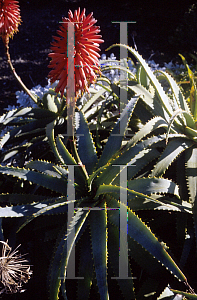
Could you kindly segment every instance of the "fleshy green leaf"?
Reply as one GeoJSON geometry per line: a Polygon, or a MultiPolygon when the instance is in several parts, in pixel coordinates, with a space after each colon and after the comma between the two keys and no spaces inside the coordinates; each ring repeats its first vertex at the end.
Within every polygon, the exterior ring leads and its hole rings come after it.
{"type": "Polygon", "coordinates": [[[99,99],[99,97],[106,91],[103,87],[101,90],[97,91],[96,92],[90,99],[88,102],[86,102],[81,110],[85,113],[92,105],[92,103],[93,105],[95,101],[99,99]]]}
{"type": "Polygon", "coordinates": [[[188,300],[189,299],[193,300],[194,298],[194,300],[197,299],[197,295],[195,294],[188,293],[176,290],[172,289],[170,289],[172,292],[176,294],[185,296],[188,300]]]}
{"type": "Polygon", "coordinates": [[[139,98],[139,96],[134,96],[125,107],[121,114],[120,118],[117,122],[111,133],[105,146],[98,164],[98,168],[101,167],[107,163],[112,157],[120,148],[122,143],[127,126],[133,111],[137,102],[139,98]]]}
{"type": "MultiPolygon", "coordinates": [[[[190,200],[190,203],[192,203],[193,209],[193,214],[195,233],[196,238],[197,236],[197,148],[194,146],[192,147],[186,151],[185,157],[186,159],[186,170],[187,182],[190,200]]],[[[197,243],[197,238],[196,241],[197,243]]]]}
{"type": "Polygon", "coordinates": [[[145,194],[162,193],[168,193],[173,194],[177,196],[179,196],[178,187],[175,183],[170,180],[162,178],[143,178],[139,179],[135,179],[127,182],[127,185],[128,189],[137,191],[145,194]]]}
{"type": "Polygon", "coordinates": [[[51,262],[48,279],[49,295],[49,299],[52,300],[57,300],[59,299],[58,295],[61,282],[61,280],[63,285],[64,283],[66,278],[65,277],[66,269],[69,259],[71,251],[73,247],[83,225],[89,213],[89,210],[86,214],[82,210],[78,210],[73,219],[67,232],[67,223],[65,227],[66,228],[63,228],[60,240],[58,242],[57,247],[55,250],[54,256],[51,262]],[[75,231],[75,235],[69,249],[67,249],[67,237],[69,233],[73,232],[73,230],[75,231]]]}
{"type": "MultiPolygon", "coordinates": [[[[185,281],[186,279],[184,275],[169,255],[151,231],[129,208],[127,208],[128,218],[128,235],[132,238],[151,254],[173,274],[181,281],[185,281]]],[[[113,211],[110,211],[111,216],[110,214],[109,221],[111,222],[117,226],[119,226],[119,221],[116,216],[116,214],[113,214],[113,211]]],[[[120,204],[120,208],[125,205],[119,203],[117,200],[117,208],[120,204]]]]}
{"type": "Polygon", "coordinates": [[[59,154],[64,162],[64,164],[69,165],[77,165],[76,161],[75,160],[69,152],[66,147],[62,141],[62,140],[59,135],[58,135],[56,139],[56,143],[57,149],[59,153],[59,154]]]}
{"type": "Polygon", "coordinates": [[[73,157],[69,152],[66,147],[59,135],[58,136],[56,139],[56,144],[57,150],[59,154],[59,155],[62,159],[62,160],[66,166],[72,165],[76,166],[74,170],[75,178],[75,182],[80,184],[82,187],[82,182],[84,182],[84,188],[86,184],[85,181],[85,176],[83,170],[80,165],[78,165],[73,157]]]}
{"type": "MultiPolygon", "coordinates": [[[[100,171],[100,172],[94,180],[93,185],[97,187],[103,184],[108,184],[113,183],[113,182],[116,178],[120,172],[120,166],[124,166],[128,165],[130,169],[131,168],[136,169],[131,171],[131,174],[135,172],[136,175],[139,171],[137,164],[137,160],[146,155],[148,151],[142,151],[145,149],[155,143],[163,140],[165,138],[162,136],[157,136],[140,142],[133,146],[128,149],[127,150],[127,146],[126,146],[120,150],[123,150],[118,152],[116,157],[112,160],[111,160],[110,164],[106,164],[100,171]]],[[[147,165],[148,161],[144,160],[144,167],[147,165]]],[[[142,164],[141,167],[142,169],[142,164]]]]}
{"type": "Polygon", "coordinates": [[[137,71],[137,80],[139,84],[143,86],[147,89],[149,88],[149,85],[150,81],[142,65],[140,65],[137,71]]]}
{"type": "Polygon", "coordinates": [[[49,123],[46,127],[46,135],[48,139],[50,146],[55,155],[60,162],[64,164],[64,161],[60,155],[57,149],[57,147],[55,143],[54,130],[54,128],[57,122],[57,120],[52,121],[54,122],[49,123]]]}
{"type": "Polygon", "coordinates": [[[54,177],[49,175],[40,173],[35,171],[20,168],[8,167],[0,166],[0,173],[9,175],[20,178],[21,179],[27,180],[34,183],[57,192],[67,195],[67,181],[61,177],[61,178],[54,177]]]}
{"type": "Polygon", "coordinates": [[[182,138],[178,138],[170,141],[163,152],[159,160],[155,166],[151,174],[152,177],[157,177],[163,175],[167,169],[178,156],[181,153],[193,145],[193,142],[190,140],[182,138]]]}
{"type": "Polygon", "coordinates": [[[143,192],[138,192],[134,190],[128,189],[120,186],[108,185],[100,185],[95,196],[95,199],[97,199],[100,195],[105,194],[112,193],[114,195],[115,192],[116,194],[115,198],[117,198],[118,200],[120,193],[122,193],[128,195],[128,200],[129,198],[130,194],[132,198],[132,196],[137,196],[139,197],[148,199],[154,202],[158,202],[159,204],[159,200],[157,200],[149,196],[142,193],[143,192]]]}
{"type": "Polygon", "coordinates": [[[2,123],[5,125],[6,125],[16,119],[21,117],[26,118],[40,119],[47,118],[55,118],[56,116],[56,114],[47,110],[42,109],[38,108],[25,107],[25,108],[14,109],[14,110],[8,112],[0,117],[0,123],[2,123]]]}
{"type": "MultiPolygon", "coordinates": [[[[48,200],[48,201],[39,202],[31,204],[17,205],[14,206],[0,207],[0,217],[4,218],[23,217],[28,217],[33,215],[37,216],[37,214],[43,213],[43,214],[47,212],[51,209],[55,209],[57,207],[61,205],[57,204],[52,204],[54,205],[48,208],[48,206],[51,201],[52,200],[48,200]]],[[[64,202],[63,205],[65,204],[64,202]]]]}
{"type": "Polygon", "coordinates": [[[78,280],[78,284],[77,291],[78,299],[83,300],[87,300],[89,296],[93,275],[93,262],[91,250],[90,236],[88,232],[86,230],[83,234],[83,240],[81,244],[80,254],[79,269],[79,275],[80,277],[84,277],[84,279],[80,279],[78,280]]]}
{"type": "MultiPolygon", "coordinates": [[[[108,226],[108,242],[109,262],[110,262],[116,278],[118,278],[120,274],[119,273],[119,246],[120,248],[119,239],[119,228],[109,223],[108,226]]],[[[128,278],[122,279],[115,279],[117,280],[124,298],[127,300],[135,299],[134,286],[133,277],[130,269],[130,265],[128,262],[128,278]]],[[[129,258],[124,256],[124,260],[129,258]]],[[[125,264],[126,265],[127,261],[125,264]]]]}
{"type": "MultiPolygon", "coordinates": [[[[174,79],[167,73],[160,70],[158,72],[164,75],[165,79],[167,80],[170,85],[172,92],[175,97],[176,102],[179,108],[186,112],[190,113],[190,110],[186,101],[180,89],[180,88],[174,79]]],[[[194,123],[194,120],[193,121],[194,123]]]]}
{"type": "MultiPolygon", "coordinates": [[[[27,219],[20,227],[17,232],[18,232],[34,219],[39,216],[55,209],[61,206],[64,206],[69,204],[73,202],[75,202],[75,200],[72,200],[68,201],[67,198],[63,198],[65,197],[61,198],[61,199],[51,203],[50,202],[44,207],[38,210],[37,212],[33,213],[30,214],[30,218],[27,219]]],[[[63,213],[63,210],[62,211],[63,213]]]]}
{"type": "Polygon", "coordinates": [[[150,80],[150,81],[154,88],[156,92],[156,94],[160,102],[165,109],[165,112],[164,110],[166,120],[168,121],[173,112],[169,102],[169,100],[162,87],[156,77],[153,73],[144,59],[139,55],[137,51],[130,47],[126,45],[118,44],[116,44],[111,46],[106,50],[109,50],[114,47],[117,46],[122,47],[126,49],[133,54],[143,67],[146,73],[150,80]]]}
{"type": "Polygon", "coordinates": [[[80,159],[85,166],[88,173],[89,174],[91,174],[97,162],[97,156],[95,147],[89,128],[86,120],[83,113],[80,111],[76,113],[76,130],[77,140],[78,152],[80,159]]]}
{"type": "Polygon", "coordinates": [[[130,147],[131,145],[135,145],[138,142],[142,140],[142,139],[153,131],[157,129],[162,127],[166,129],[167,129],[168,125],[166,121],[162,118],[158,116],[156,116],[145,124],[134,136],[127,144],[125,148],[126,149],[130,147]]]}
{"type": "Polygon", "coordinates": [[[39,160],[37,161],[32,161],[26,164],[26,168],[34,169],[45,174],[47,174],[54,177],[61,178],[62,175],[66,177],[67,177],[69,171],[59,166],[49,162],[43,161],[39,161],[39,160]]]}
{"type": "Polygon", "coordinates": [[[92,211],[91,212],[89,216],[89,219],[91,234],[92,247],[94,263],[96,275],[97,283],[99,291],[100,297],[103,300],[109,300],[108,290],[107,279],[107,214],[105,208],[104,210],[100,210],[92,211]]]}

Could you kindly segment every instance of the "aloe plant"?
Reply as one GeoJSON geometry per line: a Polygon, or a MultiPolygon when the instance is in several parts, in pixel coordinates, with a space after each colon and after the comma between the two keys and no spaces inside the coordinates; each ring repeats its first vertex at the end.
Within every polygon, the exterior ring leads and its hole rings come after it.
{"type": "Polygon", "coordinates": [[[140,131],[131,139],[125,147],[127,148],[135,145],[146,144],[146,150],[155,149],[160,149],[161,152],[155,160],[150,161],[150,166],[144,174],[150,178],[154,177],[169,176],[180,186],[180,195],[192,209],[192,217],[194,224],[194,228],[188,220],[181,224],[182,216],[176,216],[177,220],[177,241],[184,241],[182,252],[180,255],[180,262],[183,267],[187,269],[187,264],[193,244],[192,239],[194,233],[196,241],[197,222],[196,213],[196,184],[197,180],[196,173],[196,155],[197,151],[196,144],[197,133],[196,126],[196,85],[193,74],[189,67],[186,64],[189,74],[191,88],[188,99],[186,100],[180,87],[168,73],[159,70],[153,73],[143,58],[133,49],[125,45],[118,45],[127,49],[138,60],[139,65],[136,77],[129,81],[128,86],[128,91],[132,90],[136,96],[140,94],[140,101],[141,107],[136,106],[135,112],[144,124],[140,131]],[[190,243],[187,239],[187,232],[190,232],[190,243]]]}
{"type": "MultiPolygon", "coordinates": [[[[0,120],[2,126],[8,126],[8,132],[1,138],[1,146],[8,149],[1,154],[1,162],[5,163],[19,153],[23,156],[22,168],[7,165],[1,166],[3,192],[0,196],[1,205],[0,218],[18,218],[18,231],[30,226],[30,222],[40,219],[38,228],[43,228],[46,239],[54,240],[54,249],[48,272],[48,293],[51,300],[58,299],[60,288],[64,299],[88,299],[93,293],[98,291],[99,299],[114,299],[113,290],[117,291],[116,297],[127,299],[142,299],[146,296],[163,299],[160,295],[167,285],[175,278],[184,283],[193,297],[194,293],[190,287],[185,276],[168,252],[168,243],[173,254],[177,251],[176,262],[185,269],[189,255],[193,248],[191,239],[186,238],[193,233],[192,218],[196,219],[195,206],[195,194],[192,188],[195,181],[191,168],[195,151],[196,138],[195,121],[188,105],[179,87],[169,74],[159,71],[154,74],[140,55],[133,49],[124,45],[139,61],[136,76],[128,70],[126,59],[119,70],[128,75],[128,85],[121,81],[112,82],[103,75],[100,79],[101,90],[90,88],[91,95],[86,101],[86,93],[77,101],[75,117],[76,138],[73,142],[66,134],[67,125],[66,94],[61,102],[52,89],[40,100],[38,108],[17,109],[2,116],[0,120]],[[171,181],[163,176],[177,158],[179,166],[184,168],[183,155],[186,160],[187,182],[184,177],[185,172],[177,172],[178,176],[171,181]],[[85,277],[79,280],[75,289],[75,280],[68,279],[69,261],[72,270],[71,250],[76,249],[77,268],[75,277],[85,277]],[[112,107],[120,104],[120,89],[127,91],[128,103],[120,114],[112,107]],[[172,226],[178,245],[173,243],[161,229],[165,221],[165,227],[172,226]],[[126,226],[125,219],[128,219],[128,235],[120,234],[122,226],[126,226]],[[8,181],[12,176],[14,185],[7,195],[8,181]],[[30,153],[34,160],[27,162],[24,158],[30,153]],[[70,293],[74,286],[76,294],[70,293]],[[120,127],[123,128],[124,134],[120,134],[120,127]],[[36,153],[39,144],[41,151],[36,153]],[[164,84],[165,92],[160,83],[164,84]]],[[[188,292],[181,292],[189,299],[188,292]]],[[[116,65],[107,68],[117,68],[116,65]]]]}
{"type": "MultiPolygon", "coordinates": [[[[0,194],[2,204],[9,203],[13,205],[0,208],[0,217],[24,217],[25,221],[18,227],[19,232],[33,220],[50,215],[52,223],[53,215],[62,214],[66,216],[59,234],[56,233],[56,241],[48,272],[48,289],[49,299],[53,300],[58,299],[60,288],[64,299],[74,298],[87,299],[93,290],[98,291],[100,299],[114,299],[113,290],[117,289],[118,296],[127,299],[140,299],[152,293],[156,297],[160,295],[168,283],[175,278],[187,285],[187,280],[185,276],[169,254],[163,241],[156,237],[149,227],[142,220],[138,215],[144,211],[161,211],[178,212],[182,215],[191,214],[191,207],[180,198],[178,186],[170,180],[153,176],[145,178],[148,162],[154,160],[160,156],[160,151],[154,145],[165,139],[164,135],[150,137],[144,140],[143,127],[132,139],[128,139],[127,130],[132,116],[141,95],[132,96],[113,127],[107,140],[100,139],[103,146],[98,157],[90,129],[95,130],[94,123],[89,125],[85,116],[89,103],[84,104],[81,109],[76,109],[76,134],[77,140],[70,146],[70,142],[66,136],[56,133],[57,120],[55,119],[46,125],[46,137],[57,160],[52,162],[37,160],[31,161],[23,168],[4,166],[0,166],[0,173],[30,182],[32,186],[32,194],[0,194]],[[72,270],[72,252],[75,247],[78,257],[76,277],[85,277],[78,280],[76,295],[70,296],[70,288],[75,282],[67,278],[69,266],[72,270]],[[119,135],[120,123],[124,129],[125,135],[119,135]],[[116,284],[112,277],[117,278],[118,290],[116,284]],[[128,227],[128,236],[123,230],[128,227]],[[139,269],[143,271],[143,276],[139,274],[139,269]],[[46,191],[44,197],[42,188],[46,191]],[[122,266],[127,267],[122,271],[122,266]]],[[[158,124],[168,126],[161,118],[157,118],[158,124]]],[[[43,226],[47,225],[43,218],[43,226]]],[[[151,122],[153,128],[156,122],[151,122]]]]}

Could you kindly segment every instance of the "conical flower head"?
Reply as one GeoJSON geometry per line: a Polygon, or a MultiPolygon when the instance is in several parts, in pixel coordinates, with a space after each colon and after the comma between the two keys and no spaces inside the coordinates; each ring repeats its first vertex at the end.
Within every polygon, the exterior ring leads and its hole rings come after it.
{"type": "Polygon", "coordinates": [[[93,13],[90,13],[86,18],[85,12],[85,8],[80,14],[80,8],[77,10],[75,10],[74,15],[70,10],[68,14],[68,18],[62,18],[62,24],[59,31],[58,30],[59,37],[54,37],[54,41],[51,48],[52,52],[48,55],[52,59],[48,67],[52,69],[49,74],[50,82],[54,83],[57,79],[59,82],[56,88],[56,93],[60,92],[62,98],[63,96],[64,90],[67,86],[68,68],[68,56],[67,52],[68,48],[67,42],[68,28],[68,22],[72,22],[74,24],[75,40],[74,52],[75,78],[75,92],[76,96],[80,91],[88,91],[88,86],[96,80],[96,73],[100,73],[99,63],[99,59],[100,55],[97,53],[100,51],[99,44],[104,42],[98,34],[100,31],[100,27],[93,25],[98,21],[93,18],[93,13]]]}
{"type": "Polygon", "coordinates": [[[4,43],[8,43],[9,39],[9,37],[13,37],[14,33],[18,31],[18,26],[21,22],[20,11],[18,3],[18,1],[8,0],[0,0],[0,35],[2,38],[4,43]]]}

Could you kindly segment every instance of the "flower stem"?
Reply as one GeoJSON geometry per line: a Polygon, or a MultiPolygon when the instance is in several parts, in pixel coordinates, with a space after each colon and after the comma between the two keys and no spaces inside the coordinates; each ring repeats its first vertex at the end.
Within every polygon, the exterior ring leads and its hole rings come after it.
{"type": "Polygon", "coordinates": [[[8,63],[12,72],[14,75],[16,79],[22,87],[23,89],[36,104],[38,103],[37,99],[30,91],[22,81],[20,77],[17,74],[14,67],[13,66],[11,60],[9,51],[9,47],[7,43],[5,46],[5,51],[7,58],[8,63]]]}
{"type": "Polygon", "coordinates": [[[73,155],[77,163],[77,164],[81,166],[87,180],[88,180],[89,177],[87,171],[85,167],[82,163],[77,150],[75,136],[75,128],[74,124],[75,110],[75,99],[67,99],[67,117],[68,115],[67,124],[67,129],[69,133],[69,134],[72,138],[72,143],[71,148],[72,146],[73,155]]]}

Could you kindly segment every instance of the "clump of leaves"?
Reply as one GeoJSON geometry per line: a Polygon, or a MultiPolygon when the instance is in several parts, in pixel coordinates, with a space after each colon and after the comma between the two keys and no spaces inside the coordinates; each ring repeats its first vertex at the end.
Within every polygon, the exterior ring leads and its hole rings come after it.
{"type": "Polygon", "coordinates": [[[99,159],[96,150],[88,124],[83,111],[85,104],[81,110],[76,110],[76,131],[77,141],[71,141],[72,147],[68,147],[69,143],[68,138],[59,134],[55,136],[56,119],[46,126],[46,135],[51,148],[58,163],[38,160],[31,161],[23,168],[0,166],[0,172],[9,175],[31,182],[37,189],[35,194],[18,194],[1,195],[2,203],[7,199],[10,204],[17,197],[17,205],[0,208],[0,217],[25,217],[26,221],[20,226],[19,231],[35,218],[51,214],[65,214],[65,220],[59,235],[55,232],[56,242],[48,273],[48,287],[50,300],[58,299],[60,285],[63,296],[69,299],[70,277],[75,277],[72,253],[75,245],[79,260],[77,266],[76,277],[85,277],[78,280],[76,294],[72,298],[87,299],[92,290],[98,290],[101,299],[107,299],[113,295],[114,281],[110,278],[115,276],[120,290],[119,294],[126,299],[141,299],[146,295],[152,293],[159,296],[169,281],[174,277],[186,283],[186,278],[167,251],[165,246],[158,240],[151,230],[138,216],[138,211],[157,210],[179,211],[182,215],[191,211],[180,198],[177,185],[168,179],[153,177],[144,178],[142,174],[146,171],[148,161],[153,160],[160,155],[160,151],[153,147],[154,137],[144,141],[134,142],[136,136],[129,140],[126,132],[132,115],[140,96],[131,97],[121,114],[120,118],[116,121],[104,146],[99,159]],[[47,188],[48,192],[48,197],[39,195],[39,187],[47,188]],[[144,276],[139,276],[139,267],[144,271],[144,276]],[[123,130],[124,134],[120,134],[120,126],[123,130]],[[123,229],[128,227],[128,232],[123,229]],[[128,251],[130,259],[128,261],[128,251]]]}

